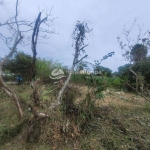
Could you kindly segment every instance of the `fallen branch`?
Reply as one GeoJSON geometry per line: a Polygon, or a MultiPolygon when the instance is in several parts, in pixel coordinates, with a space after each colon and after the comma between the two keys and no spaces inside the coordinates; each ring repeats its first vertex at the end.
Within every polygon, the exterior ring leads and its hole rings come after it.
{"type": "Polygon", "coordinates": [[[145,99],[145,100],[150,102],[150,99],[147,98],[142,94],[138,91],[136,90],[137,89],[131,86],[129,85],[131,84],[126,83],[127,85],[136,91],[139,95],[145,99]]]}
{"type": "Polygon", "coordinates": [[[48,118],[49,116],[47,114],[36,111],[38,110],[34,108],[30,105],[28,105],[29,107],[29,111],[31,111],[34,115],[34,117],[39,118],[39,117],[42,118],[48,118]]]}

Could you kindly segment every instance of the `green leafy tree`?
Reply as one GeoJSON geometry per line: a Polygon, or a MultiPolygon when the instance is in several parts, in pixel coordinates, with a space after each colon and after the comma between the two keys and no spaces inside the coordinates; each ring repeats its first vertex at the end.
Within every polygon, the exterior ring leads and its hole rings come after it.
{"type": "Polygon", "coordinates": [[[53,81],[52,82],[54,81],[49,78],[49,75],[50,77],[52,71],[57,68],[58,70],[58,68],[64,70],[62,71],[66,72],[65,69],[65,67],[60,62],[51,60],[44,59],[38,58],[36,61],[36,77],[39,78],[44,82],[49,82],[53,81]]]}
{"type": "Polygon", "coordinates": [[[144,26],[138,26],[138,30],[139,30],[137,37],[134,39],[131,38],[131,32],[136,22],[136,19],[133,23],[133,24],[130,29],[123,28],[123,34],[126,40],[126,44],[122,41],[120,37],[117,37],[120,48],[123,50],[123,57],[124,57],[126,61],[128,61],[130,65],[129,64],[129,69],[133,76],[135,80],[134,79],[135,85],[134,83],[135,87],[128,83],[128,86],[136,91],[136,92],[147,100],[150,101],[144,96],[143,95],[139,89],[141,88],[141,86],[143,87],[145,80],[144,82],[144,78],[142,74],[139,70],[137,70],[134,68],[136,63],[143,63],[143,61],[145,61],[148,51],[148,47],[150,46],[149,34],[148,32],[144,33],[142,33],[142,27],[144,26]]]}
{"type": "Polygon", "coordinates": [[[98,74],[96,75],[105,75],[106,77],[110,77],[113,75],[111,73],[113,72],[108,68],[106,68],[100,65],[102,63],[97,60],[94,61],[94,62],[93,69],[94,67],[94,72],[98,74]]]}
{"type": "Polygon", "coordinates": [[[112,70],[111,70],[108,68],[101,66],[99,68],[100,72],[101,70],[102,75],[105,75],[107,77],[111,77],[112,75],[112,70]]]}
{"type": "MultiPolygon", "coordinates": [[[[118,69],[118,75],[124,82],[125,83],[129,83],[134,87],[135,87],[135,77],[134,77],[132,72],[130,70],[130,64],[125,64],[124,66],[120,66],[118,69]]],[[[126,88],[129,90],[133,90],[128,86],[126,86],[126,84],[125,85],[125,89],[126,88]]]]}
{"type": "Polygon", "coordinates": [[[143,60],[146,59],[146,58],[148,51],[147,47],[142,44],[135,44],[131,50],[131,60],[135,63],[143,60]]]}
{"type": "MultiPolygon", "coordinates": [[[[138,77],[138,83],[139,85],[140,83],[139,84],[140,81],[144,83],[141,83],[143,84],[147,87],[150,87],[150,57],[145,58],[145,61],[140,62],[142,61],[136,63],[132,65],[132,70],[137,73],[138,77]]],[[[118,70],[119,77],[126,82],[130,83],[131,86],[136,87],[135,78],[135,77],[131,71],[130,70],[130,64],[125,64],[127,65],[121,66],[119,67],[118,70]]],[[[131,88],[129,87],[127,88],[131,90],[131,88]]]]}
{"type": "Polygon", "coordinates": [[[24,79],[28,79],[30,71],[32,61],[32,57],[31,56],[26,54],[23,52],[18,52],[16,53],[15,53],[13,57],[6,62],[3,69],[5,71],[11,71],[9,72],[16,74],[14,75],[18,75],[18,74],[24,78],[24,79]]]}
{"type": "Polygon", "coordinates": [[[133,65],[133,69],[137,72],[141,74],[143,76],[144,76],[145,83],[147,83],[150,88],[150,57],[147,57],[144,61],[140,62],[137,62],[137,63],[133,65]]]}

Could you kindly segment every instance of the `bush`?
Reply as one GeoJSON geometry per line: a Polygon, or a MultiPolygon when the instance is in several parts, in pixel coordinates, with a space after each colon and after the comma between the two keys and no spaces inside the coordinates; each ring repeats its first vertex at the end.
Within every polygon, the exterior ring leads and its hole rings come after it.
{"type": "Polygon", "coordinates": [[[126,88],[124,86],[124,84],[121,78],[120,77],[116,77],[114,78],[108,78],[108,86],[111,87],[118,89],[126,88]]]}
{"type": "Polygon", "coordinates": [[[79,108],[79,115],[78,119],[80,123],[80,128],[83,130],[81,131],[86,131],[87,129],[87,127],[91,120],[94,116],[94,111],[96,110],[95,101],[93,101],[90,94],[89,93],[85,96],[87,97],[80,103],[79,108]]]}
{"type": "Polygon", "coordinates": [[[82,74],[72,74],[71,78],[71,82],[78,84],[85,84],[86,80],[85,79],[86,75],[82,74]]]}
{"type": "Polygon", "coordinates": [[[59,69],[59,68],[63,70],[64,70],[64,66],[60,63],[57,61],[42,59],[38,58],[36,62],[36,77],[41,79],[44,83],[48,83],[52,81],[53,82],[50,78],[49,75],[51,75],[51,72],[55,69],[59,69]]]}

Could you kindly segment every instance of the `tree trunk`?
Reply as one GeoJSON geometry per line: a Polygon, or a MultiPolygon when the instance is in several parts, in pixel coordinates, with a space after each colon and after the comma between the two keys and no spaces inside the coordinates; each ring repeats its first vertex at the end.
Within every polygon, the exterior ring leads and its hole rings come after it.
{"type": "Polygon", "coordinates": [[[14,101],[16,106],[19,113],[20,118],[24,117],[23,116],[23,113],[19,102],[17,97],[14,91],[9,88],[5,83],[2,78],[1,73],[2,75],[2,70],[0,70],[0,88],[14,101]]]}
{"type": "Polygon", "coordinates": [[[139,85],[138,80],[138,76],[136,76],[136,91],[138,91],[138,83],[139,85]]]}

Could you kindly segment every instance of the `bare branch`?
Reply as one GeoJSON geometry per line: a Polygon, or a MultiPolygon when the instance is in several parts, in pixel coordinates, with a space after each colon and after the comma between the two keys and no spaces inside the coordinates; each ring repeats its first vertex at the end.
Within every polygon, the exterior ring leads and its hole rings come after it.
{"type": "MultiPolygon", "coordinates": [[[[45,33],[43,32],[47,33],[42,36],[39,37],[41,37],[45,39],[50,38],[46,35],[49,34],[56,33],[53,31],[51,31],[44,28],[40,28],[41,24],[48,22],[50,19],[47,18],[51,15],[49,14],[45,17],[42,19],[41,18],[42,13],[41,11],[38,15],[37,20],[36,18],[35,24],[33,30],[33,32],[31,42],[31,47],[33,54],[33,58],[32,65],[30,73],[30,81],[35,78],[35,66],[37,51],[36,49],[38,41],[39,35],[39,32],[45,33]]],[[[48,26],[49,24],[50,23],[45,24],[48,26]]]]}
{"type": "Polygon", "coordinates": [[[139,43],[139,42],[142,38],[141,34],[142,30],[142,29],[144,25],[140,26],[138,26],[139,32],[139,33],[137,37],[137,42],[135,43],[139,43]]]}
{"type": "Polygon", "coordinates": [[[4,5],[7,4],[3,1],[5,0],[0,0],[0,5],[4,5]]]}
{"type": "Polygon", "coordinates": [[[36,111],[38,110],[34,108],[30,105],[28,105],[30,109],[30,110],[34,115],[34,117],[39,118],[48,118],[49,116],[47,114],[36,111]]]}
{"type": "MultiPolygon", "coordinates": [[[[11,90],[5,83],[2,78],[2,68],[5,62],[13,55],[16,50],[18,45],[21,41],[23,39],[23,35],[22,37],[20,30],[19,32],[19,26],[17,22],[18,10],[17,11],[18,7],[18,0],[17,0],[16,5],[16,12],[15,16],[16,26],[17,27],[16,32],[15,38],[12,48],[10,48],[11,51],[9,53],[0,63],[0,88],[5,91],[8,96],[10,96],[15,103],[18,110],[19,114],[21,118],[23,117],[23,113],[18,99],[14,91],[11,90]]],[[[7,42],[7,37],[6,40],[7,42]]],[[[4,39],[4,36],[3,37],[4,39]]]]}
{"type": "Polygon", "coordinates": [[[85,56],[81,58],[81,59],[76,62],[75,61],[75,65],[82,61],[82,60],[88,56],[89,55],[85,55],[85,56]]]}
{"type": "Polygon", "coordinates": [[[130,85],[131,84],[126,83],[129,87],[136,91],[140,96],[144,98],[145,100],[150,102],[150,100],[147,98],[142,94],[138,91],[137,91],[138,90],[130,85]]]}

